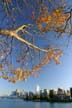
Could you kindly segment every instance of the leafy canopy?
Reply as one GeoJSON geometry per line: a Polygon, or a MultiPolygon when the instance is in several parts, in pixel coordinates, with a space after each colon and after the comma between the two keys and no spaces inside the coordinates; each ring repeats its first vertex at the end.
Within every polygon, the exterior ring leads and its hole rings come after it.
{"type": "Polygon", "coordinates": [[[54,47],[55,42],[58,41],[59,37],[60,37],[65,34],[67,34],[71,35],[72,33],[71,20],[72,14],[72,10],[71,8],[67,9],[68,7],[67,2],[64,0],[0,0],[0,77],[11,82],[16,83],[17,80],[22,80],[26,81],[27,78],[31,76],[38,77],[38,73],[36,72],[41,72],[41,68],[45,65],[49,63],[52,59],[57,63],[55,64],[60,64],[60,62],[58,58],[62,56],[62,51],[58,48],[54,47]],[[52,44],[54,42],[53,47],[51,46],[52,44]]]}

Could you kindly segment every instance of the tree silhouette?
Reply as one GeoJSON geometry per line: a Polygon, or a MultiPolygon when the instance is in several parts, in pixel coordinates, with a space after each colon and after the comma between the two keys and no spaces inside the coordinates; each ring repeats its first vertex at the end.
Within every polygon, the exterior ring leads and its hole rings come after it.
{"type": "Polygon", "coordinates": [[[10,82],[16,83],[17,80],[25,80],[32,75],[32,76],[37,77],[38,77],[38,73],[36,72],[40,72],[42,66],[48,64],[52,59],[57,63],[55,64],[60,64],[59,60],[58,59],[61,55],[62,57],[62,52],[60,49],[53,47],[50,46],[52,45],[50,41],[46,39],[51,39],[53,43],[55,38],[55,42],[62,36],[65,34],[67,34],[71,35],[72,33],[72,24],[71,18],[72,14],[72,10],[70,7],[69,10],[65,0],[0,0],[0,73],[0,77],[6,80],[6,79],[10,82]]]}

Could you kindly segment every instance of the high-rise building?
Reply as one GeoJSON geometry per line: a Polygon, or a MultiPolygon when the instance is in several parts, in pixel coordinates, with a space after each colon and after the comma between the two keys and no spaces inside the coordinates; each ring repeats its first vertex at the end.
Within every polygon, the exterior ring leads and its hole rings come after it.
{"type": "Polygon", "coordinates": [[[16,95],[19,96],[20,94],[20,93],[19,89],[16,89],[16,95]]]}
{"type": "Polygon", "coordinates": [[[55,92],[53,89],[51,90],[49,90],[49,98],[54,98],[55,92]]]}
{"type": "Polygon", "coordinates": [[[44,92],[43,93],[45,98],[47,99],[48,97],[48,89],[44,89],[44,92]]]}
{"type": "Polygon", "coordinates": [[[23,89],[20,93],[20,96],[24,96],[24,91],[23,89]]]}
{"type": "Polygon", "coordinates": [[[38,84],[36,87],[36,94],[40,94],[40,86],[38,84]]]}
{"type": "Polygon", "coordinates": [[[70,91],[68,89],[65,94],[67,95],[65,96],[70,96],[70,91]]]}
{"type": "Polygon", "coordinates": [[[44,89],[44,95],[47,96],[48,94],[48,90],[46,89],[44,89]]]}
{"type": "Polygon", "coordinates": [[[70,95],[72,99],[72,88],[70,88],[70,95]]]}
{"type": "Polygon", "coordinates": [[[60,95],[64,94],[64,90],[60,88],[58,88],[57,93],[59,95],[60,95]]]}
{"type": "Polygon", "coordinates": [[[11,95],[14,96],[19,96],[20,94],[20,92],[17,88],[14,92],[13,90],[11,95]]]}
{"type": "Polygon", "coordinates": [[[28,94],[29,98],[29,99],[33,99],[34,95],[35,94],[31,91],[29,91],[29,96],[28,94]]]}

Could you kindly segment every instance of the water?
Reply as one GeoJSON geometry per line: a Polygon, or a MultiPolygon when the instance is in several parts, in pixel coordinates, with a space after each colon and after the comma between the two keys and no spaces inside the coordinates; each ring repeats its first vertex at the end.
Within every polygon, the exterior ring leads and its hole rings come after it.
{"type": "Polygon", "coordinates": [[[27,102],[22,100],[16,99],[0,99],[0,108],[72,108],[72,103],[55,103],[41,102],[27,102]]]}

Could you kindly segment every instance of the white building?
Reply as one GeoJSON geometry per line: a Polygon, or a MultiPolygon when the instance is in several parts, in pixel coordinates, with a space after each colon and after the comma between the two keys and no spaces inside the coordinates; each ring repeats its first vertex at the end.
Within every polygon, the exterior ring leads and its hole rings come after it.
{"type": "Polygon", "coordinates": [[[40,94],[40,86],[38,84],[36,87],[36,91],[35,89],[36,93],[36,94],[40,94]]]}

